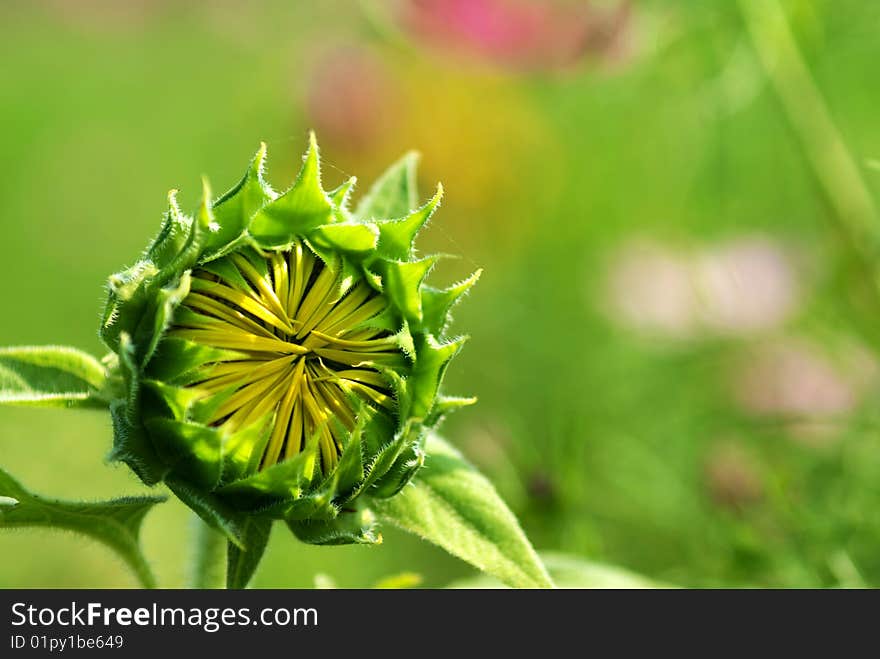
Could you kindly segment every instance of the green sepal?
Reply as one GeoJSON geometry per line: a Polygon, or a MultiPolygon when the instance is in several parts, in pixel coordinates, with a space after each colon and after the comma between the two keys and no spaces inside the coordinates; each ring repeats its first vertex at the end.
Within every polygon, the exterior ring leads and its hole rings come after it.
{"type": "Polygon", "coordinates": [[[448,365],[451,360],[461,349],[469,337],[465,336],[447,343],[440,344],[430,335],[415,336],[417,360],[413,366],[408,388],[412,406],[410,413],[415,418],[426,419],[432,409],[448,365]]]}
{"type": "Polygon", "coordinates": [[[221,486],[217,491],[218,496],[228,500],[231,506],[246,509],[254,509],[268,506],[280,500],[298,498],[302,492],[310,487],[314,473],[315,459],[314,451],[300,453],[293,457],[246,477],[221,486]]]}
{"type": "Polygon", "coordinates": [[[151,291],[166,285],[169,281],[177,278],[196,264],[201,254],[212,224],[213,218],[210,208],[209,190],[206,181],[203,181],[203,198],[195,218],[189,221],[189,232],[187,239],[179,253],[166,265],[160,268],[154,279],[146,280],[147,288],[151,291]]]}
{"type": "Polygon", "coordinates": [[[223,463],[222,478],[223,483],[231,483],[250,476],[257,472],[262,453],[270,438],[272,413],[270,413],[255,422],[225,437],[222,446],[223,463]]]}
{"type": "Polygon", "coordinates": [[[439,395],[430,413],[426,419],[425,424],[430,427],[436,427],[446,415],[464,407],[473,405],[479,400],[475,397],[459,397],[439,395]]]}
{"type": "Polygon", "coordinates": [[[245,175],[237,185],[223,195],[213,204],[214,224],[205,242],[205,258],[218,256],[227,251],[228,246],[238,240],[246,231],[252,218],[262,207],[273,199],[272,191],[263,179],[262,174],[266,157],[266,145],[262,142],[260,148],[251,162],[245,175]]]}
{"type": "Polygon", "coordinates": [[[405,217],[418,205],[418,196],[416,172],[419,156],[416,152],[408,152],[399,160],[389,167],[373,185],[358,205],[354,214],[355,219],[362,221],[376,220],[405,217]]]}
{"type": "Polygon", "coordinates": [[[332,502],[333,496],[332,492],[324,490],[304,496],[275,507],[281,518],[289,522],[296,522],[308,519],[327,520],[333,520],[338,514],[338,509],[332,502]]]}
{"type": "Polygon", "coordinates": [[[337,223],[319,227],[309,234],[310,242],[323,251],[329,249],[343,253],[366,253],[376,248],[379,232],[375,225],[358,223],[337,223]]]}
{"type": "Polygon", "coordinates": [[[422,318],[422,307],[420,289],[423,281],[440,257],[436,255],[414,261],[401,262],[397,261],[381,262],[382,285],[384,293],[392,300],[408,322],[415,327],[421,326],[422,318]]]}
{"type": "Polygon", "coordinates": [[[123,333],[132,335],[143,314],[149,298],[149,292],[146,284],[147,280],[158,275],[159,269],[150,261],[140,261],[128,269],[110,276],[107,285],[108,300],[105,309],[100,330],[101,339],[113,352],[118,352],[120,337],[123,333]]]}
{"type": "Polygon", "coordinates": [[[333,490],[336,496],[344,498],[356,488],[358,484],[364,480],[365,472],[362,446],[363,430],[371,416],[366,406],[362,406],[358,414],[357,426],[349,433],[347,441],[339,461],[332,475],[334,485],[333,490]]]}
{"type": "Polygon", "coordinates": [[[393,369],[385,367],[380,365],[375,368],[390,382],[397,405],[397,410],[399,418],[407,419],[411,417],[410,410],[412,402],[412,398],[409,392],[409,378],[403,377],[393,369]]]}
{"type": "Polygon", "coordinates": [[[180,252],[186,242],[189,232],[191,220],[182,214],[177,202],[177,190],[170,190],[167,196],[169,208],[163,218],[163,223],[159,233],[146,251],[145,259],[154,264],[156,268],[161,269],[173,260],[180,252]]]}
{"type": "Polygon", "coordinates": [[[421,300],[423,325],[428,332],[436,336],[443,336],[449,322],[449,312],[466,294],[479,279],[482,273],[482,269],[478,269],[468,278],[447,288],[439,289],[426,285],[421,287],[421,300]]]}
{"type": "Polygon", "coordinates": [[[351,195],[357,182],[357,176],[352,176],[336,188],[327,194],[333,204],[346,218],[351,215],[348,211],[348,207],[351,195]]]}
{"type": "Polygon", "coordinates": [[[366,477],[350,497],[351,501],[362,493],[371,491],[373,487],[378,485],[382,480],[392,469],[399,459],[407,450],[410,446],[420,444],[426,429],[420,424],[415,424],[410,421],[395,435],[393,440],[381,448],[366,468],[366,477]]]}
{"type": "Polygon", "coordinates": [[[173,419],[180,421],[189,421],[190,410],[194,403],[204,395],[196,389],[175,386],[156,380],[142,379],[141,404],[152,415],[164,412],[170,413],[173,419]]]}
{"type": "Polygon", "coordinates": [[[210,490],[216,487],[220,481],[222,466],[221,454],[222,436],[219,430],[200,424],[152,416],[145,421],[145,426],[157,453],[164,463],[171,466],[170,472],[173,476],[187,481],[201,488],[210,490]]]}
{"type": "Polygon", "coordinates": [[[113,462],[123,462],[137,475],[144,484],[151,486],[161,482],[169,472],[169,468],[159,457],[151,443],[143,426],[130,421],[125,401],[117,400],[111,404],[110,409],[113,431],[113,446],[106,460],[113,462]]]}
{"type": "Polygon", "coordinates": [[[303,542],[316,545],[375,544],[381,543],[383,537],[377,532],[375,515],[367,508],[342,512],[333,520],[319,520],[287,521],[288,526],[297,538],[303,542]]]}
{"type": "Polygon", "coordinates": [[[296,237],[306,235],[318,227],[327,223],[331,219],[333,206],[320,184],[320,166],[318,148],[313,132],[310,136],[310,145],[302,167],[294,184],[289,190],[264,206],[257,212],[250,224],[249,232],[263,248],[279,247],[290,244],[296,237]]]}
{"type": "Polygon", "coordinates": [[[241,549],[245,548],[244,529],[248,514],[236,511],[227,505],[214,494],[195,488],[189,483],[174,476],[170,476],[165,479],[165,483],[169,488],[181,501],[195,512],[210,526],[219,531],[232,543],[241,549]]]}
{"type": "Polygon", "coordinates": [[[267,546],[270,537],[272,526],[272,520],[258,517],[249,517],[242,523],[242,540],[245,548],[241,548],[232,542],[228,542],[227,559],[227,589],[245,589],[251,580],[261,560],[267,546]]]}
{"type": "MultiPolygon", "coordinates": [[[[240,291],[247,293],[251,289],[250,285],[235,265],[230,261],[226,259],[218,259],[204,264],[200,267],[204,270],[210,273],[215,274],[223,278],[229,282],[240,291]]],[[[243,254],[249,250],[241,250],[243,254]]]]}
{"type": "Polygon", "coordinates": [[[412,256],[415,237],[439,206],[443,195],[443,185],[438,184],[436,193],[431,200],[420,208],[401,219],[383,221],[377,223],[379,234],[377,251],[380,256],[392,260],[405,260],[412,256]]]}
{"type": "Polygon", "coordinates": [[[423,447],[425,435],[422,435],[418,440],[408,445],[395,461],[387,472],[380,478],[376,482],[370,490],[370,495],[378,499],[382,499],[394,496],[400,492],[413,478],[425,463],[425,453],[423,447]]]}
{"type": "Polygon", "coordinates": [[[184,272],[179,280],[158,290],[148,304],[145,312],[135,329],[132,338],[135,349],[135,359],[140,368],[144,367],[150,360],[171,320],[175,308],[179,305],[189,292],[190,286],[190,277],[188,272],[184,272]]]}

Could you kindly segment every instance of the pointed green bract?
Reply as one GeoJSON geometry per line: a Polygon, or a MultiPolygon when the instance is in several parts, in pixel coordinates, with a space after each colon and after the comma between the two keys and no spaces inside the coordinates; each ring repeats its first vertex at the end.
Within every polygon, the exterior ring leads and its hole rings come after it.
{"type": "Polygon", "coordinates": [[[207,254],[217,254],[238,240],[247,229],[253,216],[273,198],[271,190],[264,181],[262,174],[267,153],[265,142],[263,143],[251,163],[245,175],[239,184],[225,194],[213,204],[214,223],[206,243],[207,254]]]}
{"type": "Polygon", "coordinates": [[[414,240],[417,234],[433,214],[439,206],[443,193],[442,185],[438,184],[437,193],[429,202],[417,210],[400,219],[378,222],[379,236],[378,251],[383,257],[396,260],[408,259],[412,256],[414,240]]]}
{"type": "Polygon", "coordinates": [[[262,245],[269,247],[276,247],[288,244],[298,236],[304,235],[330,222],[333,207],[327,195],[321,186],[318,149],[314,134],[311,134],[309,149],[304,160],[303,166],[295,183],[288,191],[262,207],[253,218],[248,229],[250,233],[262,245]]]}
{"type": "Polygon", "coordinates": [[[313,134],[300,171],[291,188],[277,195],[262,178],[267,149],[262,145],[238,184],[214,202],[206,181],[200,205],[190,217],[181,211],[172,192],[160,232],[137,263],[110,279],[101,336],[114,353],[108,377],[119,383],[109,401],[114,422],[113,459],[123,461],[148,485],[164,480],[172,491],[230,541],[230,586],[246,585],[259,559],[271,520],[282,520],[302,540],[319,544],[378,543],[372,506],[378,499],[395,496],[416,476],[425,460],[424,437],[453,406],[439,398],[443,372],[461,344],[444,339],[448,310],[476,278],[447,289],[430,288],[425,281],[438,256],[415,257],[414,238],[440,205],[442,189],[420,207],[416,187],[416,154],[407,154],[376,181],[353,212],[348,209],[355,177],[328,193],[322,187],[319,149],[313,134]]]}

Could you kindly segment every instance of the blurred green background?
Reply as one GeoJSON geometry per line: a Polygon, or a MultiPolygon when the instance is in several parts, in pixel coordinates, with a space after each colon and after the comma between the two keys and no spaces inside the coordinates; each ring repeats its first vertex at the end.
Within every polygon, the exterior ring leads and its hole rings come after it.
{"type": "MultiPolygon", "coordinates": [[[[262,139],[269,145],[269,181],[281,189],[294,178],[309,127],[319,133],[327,188],[356,173],[362,190],[391,161],[411,147],[422,152],[421,184],[425,196],[440,179],[448,192],[420,247],[464,256],[437,269],[434,281],[452,281],[481,266],[484,278],[456,312],[456,328],[473,337],[447,377],[449,391],[478,395],[481,402],[449,419],[443,432],[492,478],[538,548],[622,567],[664,582],[689,586],[880,586],[880,440],[877,433],[879,305],[871,283],[873,244],[845,229],[847,195],[880,194],[880,86],[876,85],[880,4],[861,0],[786,0],[780,4],[799,50],[752,38],[759,21],[730,0],[565,2],[420,0],[345,2],[173,2],[169,0],[5,0],[0,6],[0,227],[0,345],[59,343],[102,353],[96,333],[106,276],[132,263],[158,228],[168,188],[180,188],[183,207],[194,207],[204,172],[218,191],[235,183],[262,139]],[[770,79],[764,66],[778,53],[797,56],[817,92],[782,104],[776,90],[797,67],[770,79]],[[837,169],[830,143],[846,145],[853,169],[837,169]],[[808,120],[822,112],[825,103],[835,125],[808,120]]],[[[51,496],[97,499],[145,491],[123,466],[103,464],[111,440],[110,417],[92,412],[0,408],[0,463],[32,490],[51,496]]],[[[300,544],[278,527],[254,584],[259,587],[310,587],[321,573],[342,586],[365,587],[392,573],[417,572],[428,587],[473,575],[466,565],[391,529],[380,547],[313,548],[300,544]]],[[[134,579],[107,549],[78,537],[47,531],[0,532],[0,587],[133,587],[134,579]]],[[[163,587],[185,583],[188,513],[175,501],[150,512],[143,541],[163,587]]]]}

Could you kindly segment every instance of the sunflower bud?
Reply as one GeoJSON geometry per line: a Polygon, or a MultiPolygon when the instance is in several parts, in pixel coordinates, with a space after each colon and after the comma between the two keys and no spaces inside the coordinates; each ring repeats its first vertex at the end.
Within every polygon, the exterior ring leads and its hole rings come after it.
{"type": "Polygon", "coordinates": [[[430,287],[424,281],[438,257],[416,258],[413,246],[415,235],[438,207],[443,188],[424,206],[411,210],[412,156],[390,169],[353,213],[347,206],[354,179],[328,194],[321,186],[318,150],[313,135],[299,175],[291,189],[277,195],[262,178],[266,146],[260,149],[241,182],[213,203],[206,183],[202,202],[194,218],[181,213],[172,192],[161,231],[136,265],[111,277],[101,336],[113,352],[110,362],[118,387],[111,407],[114,424],[113,459],[125,462],[148,486],[162,482],[205,519],[234,538],[235,519],[256,517],[285,520],[300,539],[317,543],[378,542],[369,508],[369,499],[395,496],[422,465],[424,437],[448,411],[473,401],[439,395],[444,371],[465,340],[446,336],[449,310],[480,274],[444,290],[430,287]]]}

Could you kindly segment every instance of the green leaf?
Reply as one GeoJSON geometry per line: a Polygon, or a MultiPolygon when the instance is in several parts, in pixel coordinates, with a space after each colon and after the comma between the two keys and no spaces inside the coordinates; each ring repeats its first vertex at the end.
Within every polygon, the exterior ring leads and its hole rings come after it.
{"type": "MultiPolygon", "coordinates": [[[[576,556],[553,552],[541,552],[540,557],[554,581],[559,588],[585,589],[628,589],[669,588],[673,586],[652,580],[619,567],[586,560],[576,556]]],[[[489,575],[481,575],[477,577],[459,580],[449,584],[448,588],[463,588],[467,589],[486,588],[504,588],[504,584],[489,575]]]]}
{"type": "Polygon", "coordinates": [[[354,216],[357,220],[384,220],[390,218],[399,218],[409,215],[418,203],[416,172],[419,155],[414,152],[409,152],[387,170],[373,185],[370,190],[357,206],[354,216]]]}
{"type": "Polygon", "coordinates": [[[73,531],[90,537],[103,543],[115,551],[134,572],[144,587],[150,588],[155,587],[155,580],[140,547],[139,535],[143,519],[152,506],[165,500],[165,497],[127,497],[104,502],[76,502],[45,498],[28,491],[5,471],[0,468],[0,528],[48,527],[73,531]]]}
{"type": "Polygon", "coordinates": [[[511,586],[525,588],[553,588],[553,583],[513,514],[499,496],[490,482],[470,465],[457,450],[436,435],[430,435],[426,443],[427,460],[425,466],[414,478],[411,485],[390,499],[375,501],[373,505],[380,519],[420,536],[511,586]]]}
{"type": "Polygon", "coordinates": [[[242,530],[242,537],[245,548],[240,548],[231,542],[228,543],[227,562],[227,589],[245,589],[254,574],[265,551],[271,532],[272,520],[254,517],[244,522],[242,530]]]}
{"type": "Polygon", "coordinates": [[[107,373],[103,365],[91,355],[70,347],[52,346],[25,346],[21,347],[0,348],[0,404],[49,407],[90,407],[107,408],[108,402],[101,394],[106,383],[107,373]]]}

